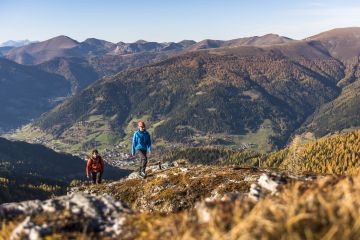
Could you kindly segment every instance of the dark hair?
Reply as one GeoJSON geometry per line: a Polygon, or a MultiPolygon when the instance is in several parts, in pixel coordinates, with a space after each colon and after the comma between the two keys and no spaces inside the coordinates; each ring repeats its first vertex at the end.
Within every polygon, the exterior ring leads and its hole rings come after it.
{"type": "Polygon", "coordinates": [[[95,150],[92,150],[92,156],[94,153],[98,154],[99,153],[97,149],[93,149],[95,150]]]}

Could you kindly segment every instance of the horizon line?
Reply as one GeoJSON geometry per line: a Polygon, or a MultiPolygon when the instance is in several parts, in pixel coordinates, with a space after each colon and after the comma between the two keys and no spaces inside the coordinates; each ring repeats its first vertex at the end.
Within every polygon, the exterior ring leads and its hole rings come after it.
{"type": "MultiPolygon", "coordinates": [[[[3,44],[10,41],[16,41],[14,42],[24,41],[28,41],[33,42],[29,44],[42,42],[46,41],[63,36],[71,39],[77,42],[83,42],[89,39],[95,39],[105,41],[116,44],[123,42],[124,43],[135,43],[139,41],[151,42],[164,43],[178,43],[184,41],[195,41],[196,43],[207,40],[224,41],[229,41],[237,39],[245,38],[258,37],[262,37],[268,35],[275,35],[288,38],[292,40],[298,40],[296,41],[306,40],[306,39],[317,35],[323,33],[339,29],[343,29],[360,28],[360,27],[356,26],[353,26],[349,27],[343,27],[333,28],[328,30],[322,31],[316,34],[300,39],[298,39],[272,32],[270,33],[256,35],[252,35],[242,36],[236,38],[226,39],[206,38],[198,41],[194,39],[183,39],[179,41],[156,41],[148,40],[150,41],[141,38],[137,40],[130,42],[121,41],[121,40],[117,42],[113,42],[105,39],[94,37],[90,37],[86,38],[82,41],[72,37],[69,35],[62,34],[42,40],[30,40],[29,38],[16,40],[12,39],[7,40],[1,43],[0,44],[3,44]]],[[[7,46],[2,46],[5,47],[7,46]]]]}

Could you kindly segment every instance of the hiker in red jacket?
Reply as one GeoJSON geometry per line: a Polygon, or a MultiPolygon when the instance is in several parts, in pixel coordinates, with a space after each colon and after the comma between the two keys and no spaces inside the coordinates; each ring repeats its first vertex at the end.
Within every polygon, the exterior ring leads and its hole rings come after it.
{"type": "Polygon", "coordinates": [[[92,179],[94,184],[100,184],[102,179],[102,177],[104,170],[104,162],[101,156],[99,154],[97,149],[93,150],[90,158],[88,159],[86,168],[86,172],[87,178],[89,178],[91,172],[92,179]]]}

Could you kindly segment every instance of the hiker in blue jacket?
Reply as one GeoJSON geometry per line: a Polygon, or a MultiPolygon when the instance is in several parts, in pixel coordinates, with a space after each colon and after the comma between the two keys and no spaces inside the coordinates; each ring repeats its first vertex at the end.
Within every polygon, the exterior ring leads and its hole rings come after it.
{"type": "Polygon", "coordinates": [[[138,130],[134,133],[132,143],[132,155],[134,156],[136,155],[140,160],[140,166],[139,175],[143,178],[147,177],[146,176],[146,171],[145,173],[147,163],[148,161],[148,156],[150,156],[152,147],[151,145],[151,141],[150,134],[146,131],[145,127],[145,123],[143,121],[139,121],[138,124],[138,130]]]}

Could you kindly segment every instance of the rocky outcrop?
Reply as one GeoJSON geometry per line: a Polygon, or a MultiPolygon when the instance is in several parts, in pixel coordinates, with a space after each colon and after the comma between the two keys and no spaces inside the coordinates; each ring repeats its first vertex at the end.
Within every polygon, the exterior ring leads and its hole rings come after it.
{"type": "Polygon", "coordinates": [[[122,224],[125,219],[126,214],[132,213],[132,211],[119,201],[115,201],[110,195],[96,196],[80,193],[75,194],[67,195],[44,201],[30,201],[15,203],[4,204],[0,206],[0,218],[8,220],[23,217],[24,219],[11,233],[11,240],[24,239],[33,240],[58,232],[65,232],[71,229],[77,229],[81,232],[99,234],[105,236],[114,236],[119,235],[122,231],[122,224]]]}
{"type": "Polygon", "coordinates": [[[269,193],[271,194],[275,194],[280,190],[281,186],[288,183],[289,179],[289,177],[283,174],[273,173],[263,173],[259,178],[256,183],[252,184],[248,196],[251,199],[257,201],[261,198],[262,198],[269,193]]]}
{"type": "Polygon", "coordinates": [[[70,192],[84,192],[90,194],[101,195],[106,193],[112,196],[116,199],[124,202],[134,209],[144,212],[159,212],[166,213],[179,212],[188,209],[192,209],[196,203],[204,200],[221,199],[226,193],[243,194],[248,192],[252,183],[255,183],[261,172],[253,169],[237,169],[227,166],[213,166],[193,165],[189,164],[184,161],[177,161],[173,163],[168,162],[161,164],[161,170],[159,165],[155,164],[147,168],[147,177],[144,179],[140,178],[137,172],[132,173],[125,179],[115,182],[98,186],[97,185],[87,186],[78,186],[71,189],[70,192]]]}
{"type": "MultiPolygon", "coordinates": [[[[205,201],[198,202],[195,207],[195,213],[199,222],[203,224],[207,224],[214,221],[219,217],[219,208],[225,211],[230,208],[233,208],[235,204],[241,205],[244,209],[248,208],[252,208],[262,199],[269,195],[277,195],[281,194],[283,190],[288,183],[296,181],[302,182],[313,181],[321,176],[309,175],[292,175],[283,173],[273,172],[265,170],[264,169],[262,174],[256,178],[256,182],[251,185],[249,192],[245,193],[235,192],[230,192],[220,195],[222,194],[213,193],[212,197],[204,199],[205,201]]],[[[253,175],[248,178],[253,179],[253,175]]]]}
{"type": "MultiPolygon", "coordinates": [[[[238,206],[244,211],[250,210],[269,195],[277,197],[281,195],[284,190],[292,186],[292,183],[306,184],[307,181],[311,182],[319,176],[295,175],[262,169],[227,166],[213,166],[193,165],[182,162],[149,165],[147,172],[147,178],[142,179],[135,173],[119,181],[97,185],[84,185],[72,188],[68,195],[42,201],[37,200],[17,203],[11,203],[0,205],[0,226],[12,226],[8,238],[12,240],[23,239],[31,240],[59,234],[74,239],[83,238],[84,236],[97,239],[101,238],[116,239],[128,236],[130,240],[139,237],[144,226],[137,226],[138,223],[149,224],[148,219],[162,218],[173,213],[191,214],[196,223],[205,224],[212,224],[222,217],[226,218],[233,215],[232,210],[238,206]]],[[[2,233],[0,227],[0,240],[2,233]]]]}

